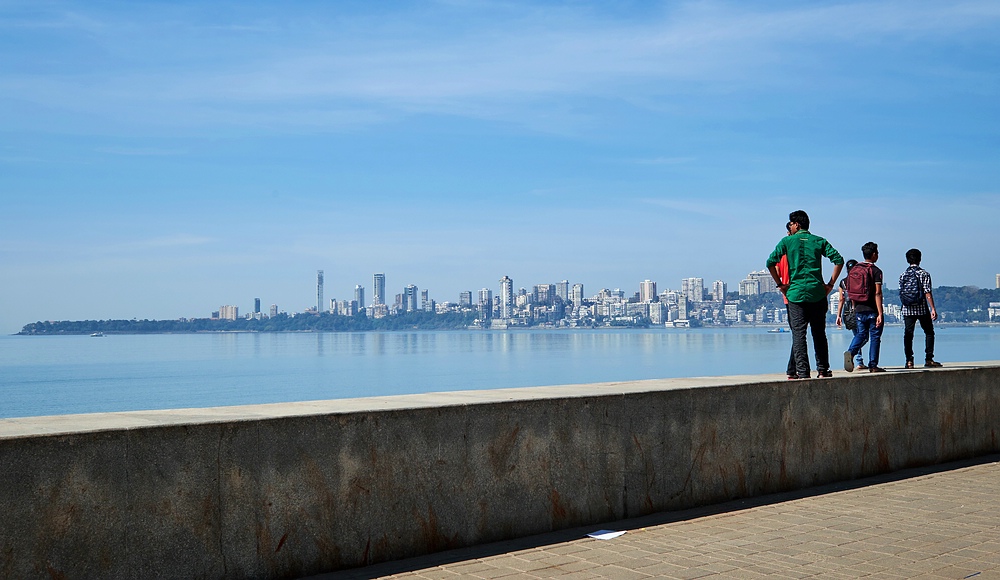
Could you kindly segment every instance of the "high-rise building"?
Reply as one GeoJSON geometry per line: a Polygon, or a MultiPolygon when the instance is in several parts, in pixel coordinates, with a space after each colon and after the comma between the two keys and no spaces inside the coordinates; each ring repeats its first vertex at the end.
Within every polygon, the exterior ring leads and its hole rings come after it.
{"type": "Polygon", "coordinates": [[[509,319],[513,317],[514,305],[514,301],[513,284],[512,279],[505,275],[500,281],[500,311],[502,319],[509,319]]]}
{"type": "Polygon", "coordinates": [[[727,290],[727,285],[723,280],[718,280],[713,283],[712,292],[712,297],[713,301],[724,301],[727,290]]]}
{"type": "Polygon", "coordinates": [[[324,288],[324,270],[318,270],[317,273],[317,312],[322,312],[324,304],[323,300],[324,288]]]}
{"type": "Polygon", "coordinates": [[[373,277],[373,305],[385,305],[385,277],[384,273],[376,273],[373,277]]]}
{"type": "Polygon", "coordinates": [[[278,308],[276,304],[272,304],[270,307],[270,317],[276,317],[278,313],[278,308]]]}
{"type": "Polygon", "coordinates": [[[642,303],[649,303],[654,301],[657,298],[656,283],[647,279],[640,283],[639,300],[642,303]]]}
{"type": "Polygon", "coordinates": [[[760,294],[760,282],[758,278],[748,278],[740,281],[739,292],[739,296],[751,296],[760,294]]]}
{"type": "Polygon", "coordinates": [[[493,304],[493,291],[487,288],[482,288],[479,292],[479,297],[478,306],[481,318],[485,320],[492,318],[493,304]]]}
{"type": "Polygon", "coordinates": [[[576,307],[582,306],[582,303],[584,295],[584,287],[582,283],[578,283],[573,285],[572,290],[571,299],[573,303],[576,307]]]}
{"type": "Polygon", "coordinates": [[[425,290],[420,291],[420,308],[425,311],[429,310],[429,305],[430,301],[429,296],[429,292],[426,288],[425,290]]]}
{"type": "Polygon", "coordinates": [[[564,302],[569,301],[569,283],[567,280],[563,280],[556,284],[556,296],[560,298],[564,302]]]}
{"type": "Polygon", "coordinates": [[[219,307],[219,318],[226,320],[236,320],[239,316],[239,311],[238,306],[229,305],[225,305],[219,307]]]}
{"type": "Polygon", "coordinates": [[[1000,289],[1000,273],[996,274],[996,288],[999,289],[1000,289]]]}
{"type": "Polygon", "coordinates": [[[260,309],[260,298],[255,298],[254,301],[254,313],[256,314],[260,314],[261,310],[260,309]]]}
{"type": "Polygon", "coordinates": [[[748,274],[747,279],[757,279],[760,294],[778,291],[777,286],[768,270],[764,269],[763,270],[755,271],[748,274]]]}
{"type": "Polygon", "coordinates": [[[681,281],[682,283],[681,294],[685,296],[690,302],[700,302],[703,300],[704,292],[704,284],[702,278],[685,278],[681,281]]]}
{"type": "Polygon", "coordinates": [[[364,287],[360,285],[356,285],[354,292],[354,299],[357,304],[357,308],[364,308],[365,302],[365,291],[364,287]]]}
{"type": "Polygon", "coordinates": [[[533,302],[537,305],[551,305],[554,303],[556,287],[554,284],[540,284],[533,287],[533,302]]]}
{"type": "Polygon", "coordinates": [[[403,304],[404,310],[412,312],[417,311],[418,307],[418,289],[415,285],[411,284],[405,287],[403,304]]]}
{"type": "Polygon", "coordinates": [[[461,291],[459,298],[459,307],[470,307],[473,305],[472,298],[473,293],[470,291],[461,291]]]}

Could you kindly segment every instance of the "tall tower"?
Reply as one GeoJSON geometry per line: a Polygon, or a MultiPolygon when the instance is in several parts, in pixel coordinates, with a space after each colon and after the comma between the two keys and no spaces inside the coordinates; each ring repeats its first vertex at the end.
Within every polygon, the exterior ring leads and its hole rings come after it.
{"type": "Polygon", "coordinates": [[[640,283],[640,302],[645,303],[653,302],[657,295],[656,288],[656,283],[647,279],[640,283]]]}
{"type": "Polygon", "coordinates": [[[478,304],[480,316],[484,321],[492,318],[493,302],[493,294],[491,289],[484,288],[479,291],[479,299],[478,304]]]}
{"type": "Polygon", "coordinates": [[[254,313],[256,314],[260,314],[261,312],[260,302],[260,298],[255,298],[254,301],[255,306],[254,307],[254,313]]]}
{"type": "Polygon", "coordinates": [[[569,283],[567,280],[563,280],[556,284],[556,296],[560,298],[564,302],[569,301],[569,283]]]}
{"type": "Polygon", "coordinates": [[[359,309],[365,308],[364,295],[364,287],[360,285],[356,285],[354,293],[355,302],[356,302],[359,309]]]}
{"type": "Polygon", "coordinates": [[[501,319],[508,319],[513,317],[514,298],[513,293],[513,284],[512,279],[505,275],[500,281],[500,301],[501,319]]]}
{"type": "Polygon", "coordinates": [[[583,284],[578,283],[573,285],[571,298],[573,302],[574,306],[578,307],[582,305],[584,290],[583,284]]]}
{"type": "Polygon", "coordinates": [[[322,312],[324,306],[323,302],[324,284],[324,270],[317,270],[317,304],[316,308],[317,312],[322,312]]]}
{"type": "Polygon", "coordinates": [[[404,294],[404,306],[407,311],[413,312],[418,310],[417,304],[418,296],[418,289],[415,285],[411,284],[406,286],[404,294]]]}
{"type": "Polygon", "coordinates": [[[373,277],[373,305],[385,305],[385,277],[384,273],[376,273],[373,277]]]}

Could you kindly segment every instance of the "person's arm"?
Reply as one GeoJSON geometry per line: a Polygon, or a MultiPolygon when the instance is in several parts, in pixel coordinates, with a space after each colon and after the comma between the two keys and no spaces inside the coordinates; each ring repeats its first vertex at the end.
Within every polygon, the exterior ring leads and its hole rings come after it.
{"type": "Polygon", "coordinates": [[[931,279],[929,274],[926,275],[925,296],[926,300],[930,310],[931,320],[934,321],[937,319],[937,314],[932,294],[932,284],[931,279]]]}
{"type": "Polygon", "coordinates": [[[788,290],[788,285],[783,283],[777,270],[776,265],[768,265],[767,268],[776,284],[777,287],[780,292],[784,293],[788,290]]]}
{"type": "Polygon", "coordinates": [[[879,327],[883,326],[884,322],[883,307],[882,283],[875,283],[875,299],[877,315],[876,322],[876,326],[879,327]]]}
{"type": "Polygon", "coordinates": [[[840,273],[843,267],[843,263],[839,264],[835,264],[831,279],[825,286],[827,296],[834,287],[835,287],[836,283],[839,278],[840,273]]]}
{"type": "Polygon", "coordinates": [[[842,325],[842,316],[844,308],[845,302],[845,298],[843,289],[841,289],[839,293],[837,314],[836,319],[836,325],[839,329],[842,325]]]}
{"type": "Polygon", "coordinates": [[[835,286],[844,264],[843,258],[835,248],[828,241],[824,240],[825,244],[823,250],[824,255],[834,264],[834,268],[831,280],[825,285],[827,296],[835,286]]]}
{"type": "Polygon", "coordinates": [[[929,290],[925,294],[926,299],[930,310],[930,315],[933,322],[937,319],[937,314],[932,294],[929,290]]]}

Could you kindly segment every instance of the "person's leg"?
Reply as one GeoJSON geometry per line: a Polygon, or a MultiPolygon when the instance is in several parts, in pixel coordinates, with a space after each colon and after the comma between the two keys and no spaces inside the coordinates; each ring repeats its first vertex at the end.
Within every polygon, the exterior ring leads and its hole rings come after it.
{"type": "MultiPolygon", "coordinates": [[[[858,333],[852,342],[847,353],[845,353],[845,371],[847,365],[850,361],[849,357],[855,356],[860,353],[863,346],[867,341],[869,337],[871,327],[874,325],[875,315],[867,313],[857,313],[857,321],[858,333]]],[[[869,368],[875,366],[875,362],[869,360],[868,364],[869,368]]]]}
{"type": "Polygon", "coordinates": [[[935,334],[932,320],[929,313],[918,318],[922,329],[925,334],[925,361],[932,361],[934,358],[934,350],[935,334]]]}
{"type": "Polygon", "coordinates": [[[864,345],[868,343],[869,336],[866,334],[860,337],[860,342],[857,353],[855,357],[856,366],[862,367],[864,366],[863,349],[864,345]]]}
{"type": "MultiPolygon", "coordinates": [[[[904,315],[904,332],[903,341],[905,360],[908,363],[912,363],[914,359],[913,346],[914,327],[918,317],[911,315],[904,315]]],[[[921,320],[921,325],[923,328],[923,324],[921,320]]]]}
{"type": "Polygon", "coordinates": [[[795,362],[797,376],[801,378],[808,378],[810,375],[810,369],[807,351],[806,331],[808,322],[803,304],[799,303],[789,302],[788,306],[789,322],[792,332],[792,351],[795,362]]]}
{"type": "Polygon", "coordinates": [[[876,326],[875,322],[877,315],[871,313],[870,332],[869,361],[869,369],[878,367],[880,344],[881,337],[884,326],[876,326]]]}
{"type": "Polygon", "coordinates": [[[809,324],[813,340],[814,346],[817,370],[822,373],[830,370],[828,344],[825,329],[827,306],[827,300],[821,300],[820,302],[812,303],[808,306],[809,312],[809,324]]]}
{"type": "MultiPolygon", "coordinates": [[[[796,366],[794,344],[790,350],[790,354],[788,362],[786,369],[786,375],[789,377],[797,377],[797,371],[796,366]]],[[[788,306],[786,302],[786,314],[788,314],[788,306]]],[[[790,316],[786,317],[790,320],[790,316]]]]}

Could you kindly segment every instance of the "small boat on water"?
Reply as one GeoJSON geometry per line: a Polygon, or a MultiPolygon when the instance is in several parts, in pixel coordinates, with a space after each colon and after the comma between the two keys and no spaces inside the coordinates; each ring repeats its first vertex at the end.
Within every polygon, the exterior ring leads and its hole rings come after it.
{"type": "Polygon", "coordinates": [[[788,329],[782,327],[780,328],[773,328],[768,330],[767,332],[770,333],[783,333],[788,332],[788,329]]]}
{"type": "Polygon", "coordinates": [[[103,337],[105,336],[103,332],[99,331],[97,332],[95,332],[90,335],[92,337],[103,337]]]}

